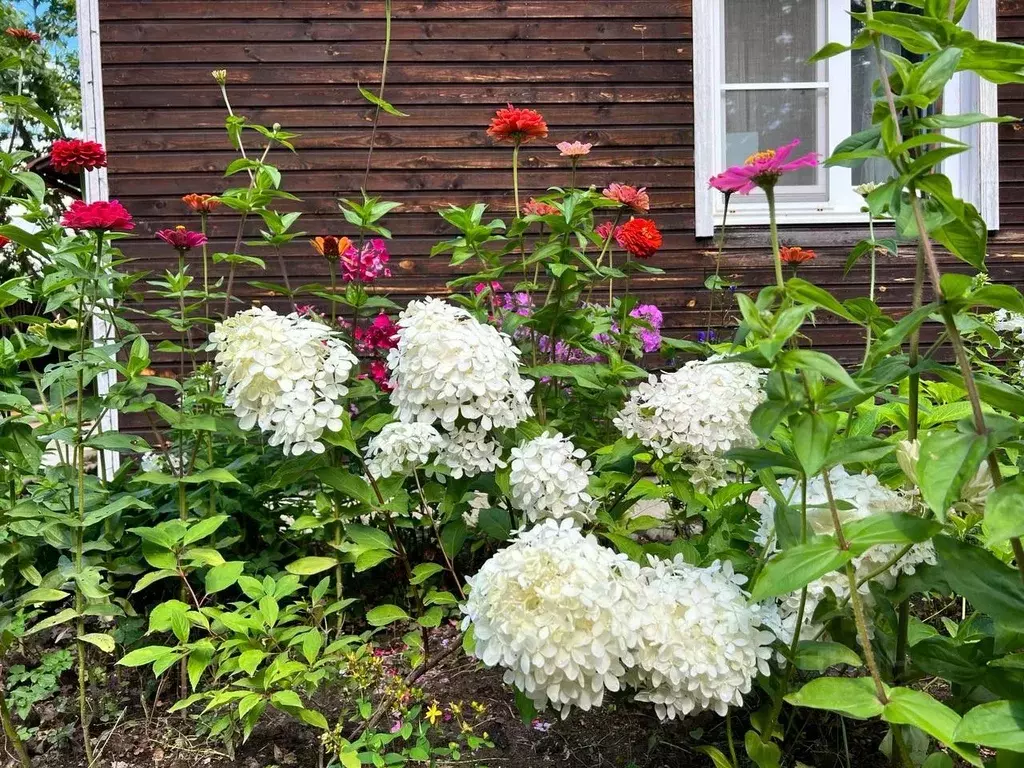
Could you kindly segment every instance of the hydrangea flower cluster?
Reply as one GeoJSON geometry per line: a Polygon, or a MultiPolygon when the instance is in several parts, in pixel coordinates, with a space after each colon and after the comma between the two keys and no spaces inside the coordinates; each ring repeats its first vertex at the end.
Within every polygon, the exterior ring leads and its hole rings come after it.
{"type": "MultiPolygon", "coordinates": [[[[871,473],[851,474],[841,465],[830,470],[829,479],[837,505],[840,522],[845,524],[876,514],[908,512],[912,506],[912,500],[902,493],[885,486],[871,473]]],[[[807,519],[809,535],[826,535],[835,533],[823,477],[815,476],[807,484],[807,519]]],[[[849,583],[842,572],[834,571],[809,584],[805,613],[805,627],[813,627],[812,617],[817,606],[830,591],[842,600],[849,596],[849,583]]],[[[933,544],[928,541],[913,546],[907,554],[887,570],[876,576],[875,580],[887,588],[893,587],[901,574],[914,574],[917,565],[936,563],[933,544]]],[[[768,493],[755,503],[761,521],[754,541],[773,552],[778,550],[775,534],[775,502],[768,493]]],[[[873,547],[853,561],[858,577],[866,576],[893,559],[902,547],[895,544],[886,544],[873,547]]],[[[790,642],[795,628],[799,602],[799,591],[781,598],[779,608],[780,627],[775,628],[783,642],[790,642]]],[[[795,479],[787,478],[780,482],[780,489],[784,497],[796,505],[800,505],[800,488],[795,479]]],[[[859,589],[865,596],[869,594],[868,582],[859,589]]]]}
{"type": "Polygon", "coordinates": [[[711,708],[724,717],[729,706],[741,706],[756,673],[768,674],[774,634],[760,628],[761,616],[757,608],[749,606],[742,587],[747,577],[733,573],[731,562],[716,562],[706,569],[692,566],[678,556],[674,561],[651,560],[651,565],[643,570],[646,599],[657,611],[649,610],[630,680],[638,689],[635,700],[653,703],[659,717],[664,720],[711,708]]]}
{"type": "Polygon", "coordinates": [[[565,717],[574,705],[586,710],[601,704],[604,693],[635,685],[638,700],[653,702],[662,719],[710,708],[722,714],[729,706],[741,704],[757,672],[766,672],[774,634],[761,630],[763,611],[748,604],[742,576],[735,576],[730,565],[717,563],[708,568],[655,560],[645,569],[580,532],[570,520],[547,520],[529,530],[517,532],[513,543],[493,556],[469,582],[471,590],[463,608],[465,629],[473,625],[477,656],[485,665],[505,667],[504,680],[526,694],[539,707],[550,704],[565,717]]]}
{"type": "Polygon", "coordinates": [[[487,667],[503,666],[505,683],[514,685],[541,708],[548,702],[566,718],[573,705],[587,711],[602,704],[604,691],[618,691],[627,667],[633,664],[633,651],[639,638],[637,606],[642,602],[640,567],[625,556],[600,545],[594,535],[585,536],[569,521],[548,521],[518,534],[514,543],[493,556],[468,582],[472,588],[464,608],[464,627],[474,626],[475,654],[487,667]]]}
{"type": "Polygon", "coordinates": [[[487,431],[474,422],[465,426],[444,434],[438,455],[438,462],[449,468],[453,478],[472,477],[482,473],[491,472],[506,465],[501,456],[502,446],[490,437],[487,431]]]}
{"type": "Polygon", "coordinates": [[[586,452],[576,448],[571,441],[560,433],[553,435],[546,430],[541,436],[524,442],[511,451],[510,487],[513,505],[534,522],[547,518],[559,520],[572,519],[583,522],[592,517],[593,499],[587,492],[590,474],[590,462],[585,460],[586,452]]]}
{"type": "Polygon", "coordinates": [[[1015,340],[1019,342],[1024,342],[1024,315],[1013,313],[1004,309],[998,309],[992,316],[992,328],[998,332],[1012,335],[1015,340]]]}
{"type": "Polygon", "coordinates": [[[387,478],[394,474],[403,473],[427,463],[431,454],[439,450],[443,443],[441,435],[432,425],[415,422],[393,422],[384,426],[369,442],[367,447],[368,469],[375,478],[387,478]]]}
{"type": "Polygon", "coordinates": [[[243,430],[258,427],[271,434],[268,443],[281,446],[287,455],[300,455],[306,452],[323,453],[326,449],[320,438],[324,432],[342,429],[343,406],[339,402],[348,392],[347,382],[358,361],[344,342],[334,336],[328,327],[294,313],[283,316],[264,306],[241,312],[216,325],[208,340],[216,353],[215,361],[225,389],[225,402],[235,413],[243,430]]]}
{"type": "Polygon", "coordinates": [[[757,440],[750,426],[750,415],[764,399],[761,375],[757,368],[745,363],[718,363],[714,357],[704,361],[691,361],[675,372],[652,377],[637,387],[613,422],[625,436],[638,438],[660,457],[675,455],[699,470],[695,473],[700,485],[712,487],[719,483],[723,471],[721,455],[733,448],[756,445],[757,440]]]}

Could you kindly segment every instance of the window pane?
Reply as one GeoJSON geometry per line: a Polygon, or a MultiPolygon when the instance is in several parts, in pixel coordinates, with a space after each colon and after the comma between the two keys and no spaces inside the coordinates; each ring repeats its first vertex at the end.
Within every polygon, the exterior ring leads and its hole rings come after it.
{"type": "Polygon", "coordinates": [[[820,82],[818,65],[807,63],[807,59],[819,48],[819,0],[725,0],[725,31],[725,83],[820,82]]]}
{"type": "MultiPolygon", "coordinates": [[[[798,156],[810,152],[820,152],[824,101],[822,90],[725,91],[726,166],[740,165],[752,154],[760,150],[777,148],[799,137],[801,142],[796,151],[798,156]]],[[[821,168],[807,168],[784,175],[778,186],[812,186],[825,183],[821,168]]]]}

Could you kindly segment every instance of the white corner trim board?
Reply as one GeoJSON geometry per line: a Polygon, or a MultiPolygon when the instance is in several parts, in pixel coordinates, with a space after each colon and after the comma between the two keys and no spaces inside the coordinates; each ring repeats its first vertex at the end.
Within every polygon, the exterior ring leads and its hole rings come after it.
{"type": "MultiPolygon", "coordinates": [[[[99,0],[77,0],[77,13],[82,101],[82,126],[84,138],[98,142],[105,146],[105,130],[99,19],[99,0]]],[[[106,168],[100,168],[85,174],[85,187],[83,193],[86,203],[108,199],[108,181],[106,168]]],[[[97,315],[93,320],[92,331],[94,344],[101,345],[113,338],[113,327],[97,315]]],[[[113,451],[104,451],[104,460],[101,464],[109,480],[120,466],[120,455],[113,451]]],[[[110,410],[103,416],[100,426],[101,432],[117,432],[119,428],[119,416],[117,410],[110,410]]],[[[116,379],[116,374],[111,370],[98,376],[97,385],[100,394],[106,394],[116,379]]]]}

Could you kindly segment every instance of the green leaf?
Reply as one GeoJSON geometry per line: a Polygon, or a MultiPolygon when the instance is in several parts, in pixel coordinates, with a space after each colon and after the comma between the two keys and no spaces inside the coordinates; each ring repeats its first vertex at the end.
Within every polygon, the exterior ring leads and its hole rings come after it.
{"type": "Polygon", "coordinates": [[[925,541],[942,530],[941,524],[934,520],[928,520],[908,514],[900,513],[877,513],[844,525],[844,533],[855,556],[859,556],[874,546],[889,544],[903,545],[925,541]]]}
{"type": "Polygon", "coordinates": [[[208,594],[212,594],[223,590],[235,584],[242,573],[244,569],[244,562],[238,561],[232,561],[214,567],[207,571],[205,579],[205,589],[208,594]]]}
{"type": "Polygon", "coordinates": [[[725,755],[722,751],[714,746],[695,746],[695,750],[709,757],[712,761],[714,768],[736,768],[725,755]]]}
{"type": "Polygon", "coordinates": [[[838,712],[851,718],[864,720],[879,716],[883,711],[883,706],[877,697],[873,681],[869,677],[847,678],[823,677],[811,681],[795,692],[785,697],[786,701],[792,705],[838,712]]]}
{"type": "Polygon", "coordinates": [[[946,430],[937,430],[925,436],[921,443],[920,456],[917,466],[918,479],[924,500],[940,519],[944,519],[946,512],[959,497],[963,484],[975,475],[988,450],[986,437],[971,433],[964,433],[946,430]]]}
{"type": "Polygon", "coordinates": [[[316,470],[316,476],[325,484],[332,488],[341,492],[350,498],[360,501],[369,506],[374,506],[378,503],[372,488],[366,480],[351,473],[346,472],[336,467],[327,467],[316,470]]]}
{"type": "Polygon", "coordinates": [[[844,664],[856,667],[862,666],[863,662],[856,652],[844,645],[834,642],[800,641],[794,661],[797,669],[808,671],[823,671],[828,668],[840,664],[844,664]]]}
{"type": "Polygon", "coordinates": [[[376,607],[367,612],[366,619],[371,626],[378,627],[386,626],[396,621],[405,620],[409,619],[408,614],[398,606],[388,604],[376,607]]]}
{"type": "Polygon", "coordinates": [[[99,633],[86,633],[77,638],[92,645],[107,653],[113,653],[115,649],[115,641],[113,637],[107,634],[99,633]]]}
{"type": "Polygon", "coordinates": [[[443,571],[443,567],[434,563],[424,563],[416,566],[413,570],[409,583],[413,585],[418,585],[424,583],[432,576],[443,571]]]}
{"type": "Polygon", "coordinates": [[[828,414],[814,412],[797,415],[790,420],[793,438],[793,449],[807,477],[815,476],[824,466],[838,422],[838,415],[833,413],[828,414]]]}
{"type": "Polygon", "coordinates": [[[317,710],[302,709],[297,713],[299,719],[306,724],[325,731],[329,730],[329,725],[325,716],[317,710]]]}
{"type": "Polygon", "coordinates": [[[70,593],[57,589],[40,587],[40,588],[33,589],[21,596],[18,603],[22,605],[40,604],[46,602],[52,602],[62,600],[68,597],[70,593]]]}
{"type": "Polygon", "coordinates": [[[960,542],[947,536],[939,536],[934,539],[939,568],[953,590],[968,600],[974,608],[987,614],[1005,627],[1024,633],[1024,586],[1017,571],[1007,566],[990,553],[979,547],[960,542]]]}
{"type": "Polygon", "coordinates": [[[492,507],[480,511],[477,528],[499,543],[508,540],[511,530],[512,524],[508,511],[502,508],[492,507]]]}
{"type": "Polygon", "coordinates": [[[185,484],[202,484],[207,482],[217,484],[238,484],[240,482],[232,473],[225,469],[221,468],[211,468],[198,473],[182,477],[181,482],[185,484]]]}
{"type": "Polygon", "coordinates": [[[462,519],[457,519],[444,526],[441,532],[440,539],[441,546],[448,557],[454,560],[461,550],[468,536],[468,527],[462,519]]]}
{"type": "Polygon", "coordinates": [[[953,739],[957,742],[977,744],[997,749],[1003,749],[1024,753],[1024,701],[999,700],[990,702],[974,707],[965,714],[953,733],[953,739]]]}
{"type": "Polygon", "coordinates": [[[768,561],[754,585],[751,599],[756,602],[772,597],[793,592],[844,565],[855,556],[849,551],[839,549],[834,541],[828,537],[810,543],[795,546],[785,550],[768,561]]]}
{"type": "Polygon", "coordinates": [[[183,540],[183,545],[187,546],[211,535],[216,532],[221,525],[228,519],[228,515],[217,515],[200,521],[191,525],[185,534],[183,540]]]}
{"type": "Polygon", "coordinates": [[[119,665],[129,667],[137,667],[152,663],[175,653],[173,648],[162,646],[147,646],[130,652],[116,663],[119,665]]]}
{"type": "Polygon", "coordinates": [[[381,563],[394,557],[393,551],[382,549],[372,549],[360,552],[356,557],[355,562],[355,572],[363,572],[371,569],[381,563]]]}
{"type": "Polygon", "coordinates": [[[764,742],[755,731],[751,730],[746,732],[744,740],[745,749],[749,758],[760,768],[779,768],[781,757],[781,748],[773,742],[764,742]]]}
{"type": "Polygon", "coordinates": [[[985,505],[984,528],[989,546],[998,545],[1012,538],[1024,536],[1024,476],[1019,475],[995,490],[987,497],[985,505]]]}
{"type": "Polygon", "coordinates": [[[265,622],[271,627],[275,626],[279,617],[280,608],[276,599],[269,595],[265,595],[258,602],[260,612],[265,622]]]}
{"type": "Polygon", "coordinates": [[[888,693],[889,701],[883,709],[882,718],[891,724],[910,725],[920,729],[955,751],[970,764],[980,768],[983,764],[975,748],[963,748],[955,743],[954,734],[961,720],[960,716],[953,710],[922,691],[906,688],[894,688],[888,693]]]}
{"type": "Polygon", "coordinates": [[[374,549],[395,550],[395,545],[390,536],[385,532],[373,527],[354,523],[351,523],[346,526],[345,531],[347,537],[355,543],[366,549],[374,549]]]}
{"type": "Polygon", "coordinates": [[[369,102],[378,107],[385,112],[393,116],[400,117],[408,117],[408,114],[400,111],[388,102],[364,88],[357,85],[360,94],[369,102]]]}
{"type": "Polygon", "coordinates": [[[301,709],[302,705],[301,699],[295,691],[289,690],[275,691],[271,696],[271,703],[275,706],[286,710],[290,708],[301,709]]]}
{"type": "Polygon", "coordinates": [[[250,677],[254,676],[260,664],[267,655],[264,651],[257,649],[249,649],[242,652],[238,658],[238,666],[250,677]]]}
{"type": "Polygon", "coordinates": [[[54,615],[44,619],[27,631],[25,635],[30,635],[54,627],[72,620],[78,617],[79,613],[73,609],[67,608],[54,615]]]}
{"type": "Polygon", "coordinates": [[[337,560],[333,558],[309,556],[299,559],[287,565],[285,569],[290,573],[301,576],[306,576],[318,574],[332,568],[337,564],[337,560]]]}
{"type": "Polygon", "coordinates": [[[815,371],[841,384],[854,392],[862,392],[861,388],[857,385],[841,364],[829,355],[809,349],[788,350],[783,357],[784,362],[789,365],[815,371]]]}
{"type": "Polygon", "coordinates": [[[443,619],[444,615],[443,609],[435,605],[429,609],[416,620],[421,626],[429,628],[434,628],[438,627],[443,619]]]}

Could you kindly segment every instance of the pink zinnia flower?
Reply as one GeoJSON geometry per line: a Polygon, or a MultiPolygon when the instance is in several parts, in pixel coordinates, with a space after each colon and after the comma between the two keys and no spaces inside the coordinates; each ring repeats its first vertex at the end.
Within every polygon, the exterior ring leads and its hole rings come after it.
{"type": "Polygon", "coordinates": [[[756,186],[765,189],[773,188],[784,174],[806,167],[815,167],[818,163],[818,154],[810,153],[787,163],[787,159],[800,142],[798,138],[777,149],[764,150],[751,155],[742,166],[735,166],[709,179],[709,185],[725,193],[749,194],[756,186]]]}
{"type": "Polygon", "coordinates": [[[523,216],[531,215],[540,216],[559,215],[558,209],[552,205],[532,198],[522,206],[523,216]]]}
{"type": "Polygon", "coordinates": [[[183,254],[193,248],[200,247],[207,242],[207,237],[201,233],[187,230],[184,226],[178,226],[173,229],[164,229],[156,232],[156,236],[183,254]]]}
{"type": "Polygon", "coordinates": [[[607,221],[601,224],[595,229],[595,233],[600,237],[602,241],[608,241],[609,235],[613,235],[617,243],[622,247],[621,232],[622,234],[622,225],[615,227],[614,234],[612,232],[613,222],[607,221]]]}
{"type": "Polygon", "coordinates": [[[342,272],[342,279],[346,282],[355,282],[368,283],[372,282],[378,277],[391,277],[391,272],[387,264],[390,257],[384,240],[378,238],[368,241],[359,251],[354,245],[350,245],[340,256],[342,272]]]}
{"type": "Polygon", "coordinates": [[[392,391],[393,387],[390,382],[390,374],[384,361],[379,360],[373,360],[369,363],[367,377],[375,383],[382,391],[387,392],[392,391]]]}
{"type": "Polygon", "coordinates": [[[574,142],[561,142],[556,145],[560,152],[561,156],[575,159],[589,154],[592,148],[593,144],[576,141],[574,142]]]}
{"type": "Polygon", "coordinates": [[[135,227],[131,214],[116,200],[87,203],[76,199],[63,215],[61,221],[62,226],[78,230],[109,231],[130,231],[135,227]]]}
{"type": "Polygon", "coordinates": [[[503,289],[502,284],[497,281],[492,281],[489,283],[477,283],[474,287],[474,294],[479,295],[490,288],[492,294],[500,293],[503,289]]]}
{"type": "Polygon", "coordinates": [[[604,197],[628,207],[639,213],[647,213],[650,208],[650,198],[645,188],[637,188],[632,186],[612,183],[603,192],[604,197]]]}

